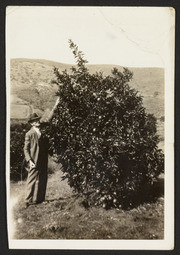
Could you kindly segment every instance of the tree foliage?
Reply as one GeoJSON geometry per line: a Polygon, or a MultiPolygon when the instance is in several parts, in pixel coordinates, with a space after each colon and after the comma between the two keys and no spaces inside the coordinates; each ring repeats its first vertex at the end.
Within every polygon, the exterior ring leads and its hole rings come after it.
{"type": "Polygon", "coordinates": [[[130,87],[128,83],[133,77],[133,73],[126,68],[120,71],[114,67],[111,75],[104,75],[100,71],[94,74],[90,74],[86,65],[86,61],[83,54],[73,42],[69,39],[69,44],[76,60],[76,66],[71,68],[71,74],[66,71],[60,72],[54,67],[54,71],[56,78],[53,82],[59,86],[58,95],[60,99],[59,104],[52,120],[50,131],[50,135],[55,147],[56,152],[64,166],[64,178],[68,178],[68,183],[77,191],[81,194],[86,194],[89,203],[100,205],[106,208],[113,207],[120,207],[125,203],[130,205],[133,204],[134,198],[142,191],[142,187],[152,184],[163,170],[163,155],[162,151],[158,149],[158,137],[156,134],[156,118],[151,114],[147,114],[143,104],[142,98],[136,90],[130,87]]]}
{"type": "Polygon", "coordinates": [[[27,175],[27,173],[22,169],[23,165],[23,161],[24,157],[23,149],[25,134],[28,130],[30,126],[28,125],[30,124],[20,123],[13,123],[15,124],[11,124],[10,131],[10,179],[16,181],[18,181],[24,179],[27,175]]]}

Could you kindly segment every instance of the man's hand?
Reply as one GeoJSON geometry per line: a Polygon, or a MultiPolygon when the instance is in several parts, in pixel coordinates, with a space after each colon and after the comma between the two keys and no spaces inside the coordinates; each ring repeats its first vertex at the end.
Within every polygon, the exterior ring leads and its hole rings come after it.
{"type": "Polygon", "coordinates": [[[30,169],[35,168],[35,165],[32,160],[29,161],[30,167],[30,169]]]}

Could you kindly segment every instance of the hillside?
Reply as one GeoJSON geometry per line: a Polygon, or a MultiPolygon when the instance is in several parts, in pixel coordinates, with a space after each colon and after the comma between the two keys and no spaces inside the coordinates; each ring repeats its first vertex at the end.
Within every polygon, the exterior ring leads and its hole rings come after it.
{"type": "MultiPolygon", "coordinates": [[[[57,67],[61,71],[65,70],[70,71],[72,65],[55,62],[47,60],[29,59],[11,59],[11,68],[10,72],[11,84],[11,119],[25,120],[32,111],[35,111],[42,114],[52,108],[56,100],[57,85],[50,83],[55,77],[53,71],[53,67],[57,67]]],[[[130,83],[131,86],[139,91],[143,98],[144,105],[149,113],[153,113],[158,119],[158,132],[162,138],[163,137],[164,127],[163,128],[164,122],[164,69],[160,68],[133,68],[129,68],[133,73],[133,79],[130,83]]],[[[107,65],[86,65],[91,73],[102,71],[104,75],[109,75],[113,67],[115,67],[122,71],[122,66],[112,65],[107,65]]]]}
{"type": "MultiPolygon", "coordinates": [[[[57,86],[51,84],[52,79],[54,79],[53,66],[57,67],[61,71],[65,70],[70,71],[71,65],[59,63],[51,61],[44,60],[28,59],[11,59],[11,94],[16,94],[18,98],[22,99],[28,103],[33,104],[34,107],[43,110],[52,106],[54,102],[54,97],[57,90],[57,86]]],[[[164,115],[164,70],[161,68],[128,68],[134,73],[133,79],[130,84],[134,88],[138,90],[144,98],[144,104],[148,111],[155,114],[159,118],[164,115]]],[[[110,74],[113,67],[123,70],[121,66],[105,65],[88,65],[90,73],[93,73],[99,71],[103,72],[105,76],[106,75],[110,74]]]]}

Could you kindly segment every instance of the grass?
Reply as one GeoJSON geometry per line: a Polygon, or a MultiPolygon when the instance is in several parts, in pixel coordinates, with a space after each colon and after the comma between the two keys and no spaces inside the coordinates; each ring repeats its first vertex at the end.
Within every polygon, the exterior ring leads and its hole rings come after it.
{"type": "Polygon", "coordinates": [[[25,182],[21,183],[11,183],[11,199],[17,199],[12,212],[13,213],[14,233],[13,238],[16,239],[164,239],[164,200],[162,194],[157,200],[152,203],[145,203],[137,207],[130,210],[115,209],[107,210],[99,207],[85,208],[83,198],[77,196],[68,185],[66,181],[61,181],[62,173],[61,166],[50,160],[49,168],[51,169],[49,176],[45,203],[36,205],[32,205],[25,209],[24,206],[25,182]]]}

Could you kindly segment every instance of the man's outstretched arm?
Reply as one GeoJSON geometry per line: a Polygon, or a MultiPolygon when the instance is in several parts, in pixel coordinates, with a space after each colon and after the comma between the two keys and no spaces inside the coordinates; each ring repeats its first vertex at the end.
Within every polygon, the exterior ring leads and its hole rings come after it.
{"type": "Polygon", "coordinates": [[[40,121],[42,123],[47,123],[51,121],[55,111],[59,103],[59,96],[56,101],[54,106],[50,112],[50,113],[47,114],[47,116],[42,117],[40,121]]]}

